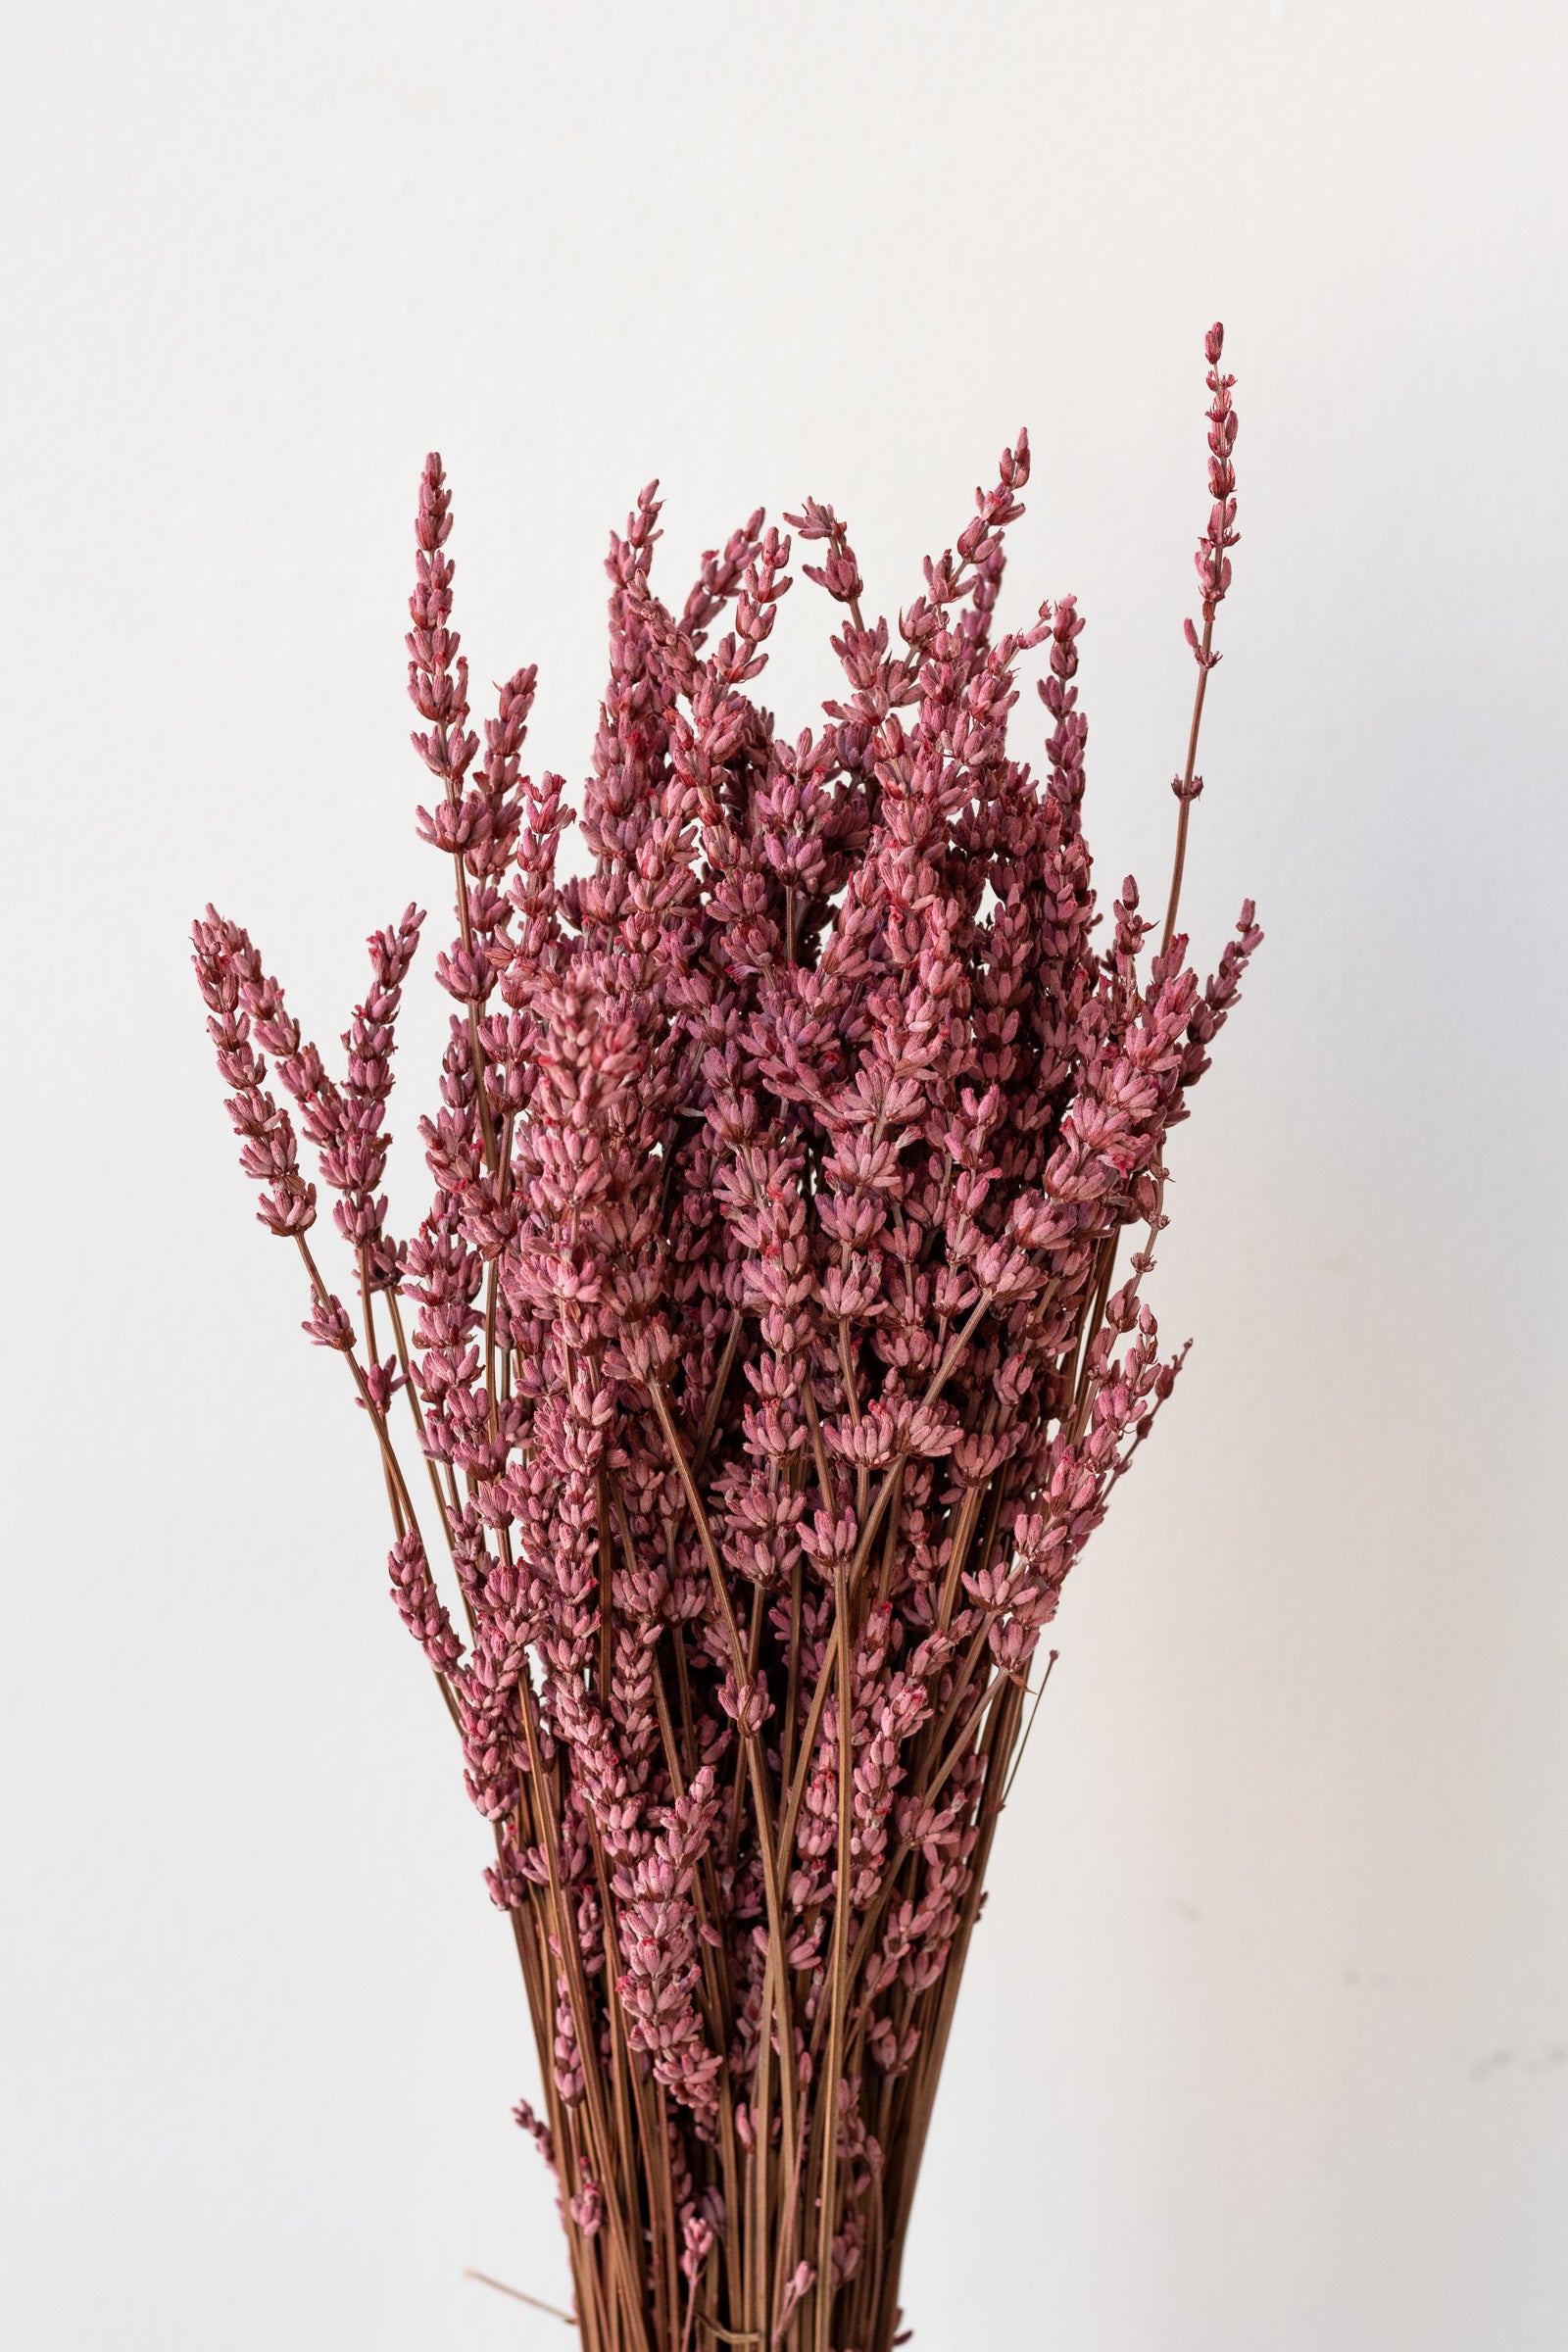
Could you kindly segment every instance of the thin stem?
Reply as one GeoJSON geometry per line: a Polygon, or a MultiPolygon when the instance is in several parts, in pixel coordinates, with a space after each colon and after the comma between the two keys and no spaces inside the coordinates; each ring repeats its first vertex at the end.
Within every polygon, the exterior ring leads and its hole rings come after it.
{"type": "Polygon", "coordinates": [[[466,2278],[482,2284],[548,2316],[554,2317],[575,2329],[578,2324],[573,2315],[474,2269],[465,2269],[462,2275],[466,2278]]]}
{"type": "Polygon", "coordinates": [[[1004,1789],[1002,1801],[1004,1806],[1009,1796],[1024,1755],[1039,1708],[1059,1654],[1054,1649],[1049,1653],[1047,1666],[1039,1688],[1035,1693],[1032,1707],[1019,1742],[1009,1775],[1004,1789]]]}
{"type": "MultiPolygon", "coordinates": [[[[787,2060],[781,2067],[781,2106],[786,2155],[795,2141],[795,2091],[789,1999],[780,1872],[766,1773],[760,1733],[747,1733],[736,1727],[746,1750],[762,1863],[769,1941],[774,1957],[774,1991],[777,2004],[780,2047],[787,2060]]],[[[730,1651],[732,1668],[738,1688],[746,1686],[745,1656],[725,1576],[705,1507],[662,1386],[655,1378],[649,1391],[670,1456],[682,1484],[709,1569],[730,1651]]],[[[764,2009],[763,2041],[767,2037],[764,2009]]],[[[760,2150],[765,2168],[765,2145],[760,2150]]]]}
{"type": "Polygon", "coordinates": [[[1209,672],[1215,607],[1206,601],[1203,607],[1203,626],[1199,660],[1199,676],[1195,694],[1185,764],[1179,795],[1179,813],[1172,873],[1159,952],[1162,958],[1167,954],[1175,929],[1183,880],[1200,733],[1209,672]]]}
{"type": "MultiPolygon", "coordinates": [[[[352,1344],[342,1350],[360,1396],[374,1428],[387,1476],[394,1524],[399,1540],[408,1531],[419,1535],[417,1519],[383,1414],[371,1395],[352,1344]]],[[[303,1233],[294,1235],[318,1305],[324,1310],[331,1300],[303,1233]]]]}
{"type": "Polygon", "coordinates": [[[837,2088],[843,2070],[844,2014],[847,2000],[851,1887],[853,1779],[853,1710],[849,1586],[841,1562],[835,1581],[837,1678],[839,1718],[838,1762],[838,1844],[833,1954],[829,1984],[829,2027],[826,2070],[820,2099],[818,2128],[822,2135],[815,2321],[815,2352],[830,2352],[830,2330],[833,2300],[832,2252],[837,2202],[838,2129],[837,2088]]]}

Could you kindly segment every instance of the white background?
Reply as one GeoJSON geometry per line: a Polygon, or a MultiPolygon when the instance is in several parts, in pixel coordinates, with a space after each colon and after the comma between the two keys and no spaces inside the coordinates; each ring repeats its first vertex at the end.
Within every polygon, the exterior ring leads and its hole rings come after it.
{"type": "MultiPolygon", "coordinates": [[[[0,2335],[16,2352],[471,2352],[566,2340],[559,2326],[464,2281],[466,2263],[551,2296],[564,2291],[551,2196],[509,2104],[529,2076],[507,1938],[429,1682],[386,1600],[376,1474],[335,1374],[298,1336],[299,1270],[252,1222],[185,959],[185,926],[209,894],[254,928],[299,1011],[330,1041],[361,986],[365,933],[438,886],[410,825],[418,783],[402,693],[412,513],[424,451],[439,446],[456,480],[459,615],[479,680],[542,666],[531,757],[578,778],[589,754],[601,669],[605,531],[657,471],[669,497],[658,572],[682,594],[696,558],[759,501],[849,515],[882,609],[906,598],[1026,419],[1038,452],[1012,610],[1075,588],[1087,613],[1092,829],[1105,879],[1162,887],[1192,668],[1179,638],[1204,511],[1200,338],[1211,316],[1229,326],[1244,536],[1203,757],[1188,906],[1201,948],[1255,891],[1269,942],[1184,1134],[1159,1282],[1166,1327],[1194,1359],[1156,1441],[1081,1569],[1058,1626],[1063,1652],[1003,1839],[936,2124],[906,2278],[916,2347],[1049,2346],[1054,2352],[1548,2352],[1568,2336],[1568,1894],[1562,1537],[1565,17],[1558,7],[1173,5],[549,7],[154,0],[5,10],[4,2175],[0,2335]]],[[[833,688],[821,600],[788,601],[775,692],[798,725],[833,688]]],[[[404,1138],[427,1093],[436,992],[416,980],[404,1054],[404,1138]]]]}

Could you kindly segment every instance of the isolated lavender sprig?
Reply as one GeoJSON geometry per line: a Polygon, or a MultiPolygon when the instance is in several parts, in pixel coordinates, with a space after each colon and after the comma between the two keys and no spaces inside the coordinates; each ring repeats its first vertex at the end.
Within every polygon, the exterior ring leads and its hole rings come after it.
{"type": "Polygon", "coordinates": [[[1157,954],[1130,878],[1102,949],[1082,821],[1087,735],[1076,685],[1083,619],[1070,596],[998,635],[1004,540],[1031,469],[1023,435],[895,627],[863,617],[864,581],[845,523],[815,499],[785,520],[821,558],[803,569],[836,604],[842,694],[792,740],[749,695],[790,580],[791,540],[752,514],[675,611],[649,584],[661,508],[651,484],[610,551],[611,669],[578,828],[592,870],[558,882],[564,782],[520,774],[535,671],[511,677],[479,740],[452,612],[451,499],[438,457],[424,466],[408,651],[417,751],[435,784],[417,828],[453,868],[456,932],[434,969],[453,1005],[437,1108],[419,1124],[434,1192],[420,1225],[396,1241],[382,1193],[397,1009],[424,918],[416,907],[370,941],[371,978],[332,1079],[244,932],[212,910],[194,927],[195,964],[262,1221],[304,1258],[311,1339],[343,1356],[381,1455],[393,1527],[391,1596],[432,1668],[459,1736],[466,1787],[496,1840],[489,1891],[511,1920],[537,2039],[546,2114],[516,2110],[557,2179],[582,2337],[593,2352],[685,2352],[697,2340],[881,2352],[900,2337],[899,2267],[932,2102],[1030,1682],[1064,1581],[1180,1370],[1141,1294],[1164,1219],[1165,1151],[1260,938],[1250,905],[1202,988],[1176,926],[1216,612],[1231,583],[1236,420],[1218,325],[1207,336],[1211,514],[1197,557],[1203,603],[1174,865],[1157,954]],[[318,1213],[290,1114],[269,1090],[268,1054],[331,1195],[357,1312],[327,1290],[308,1240],[318,1213]],[[1040,652],[1049,733],[1043,776],[1008,752],[1020,662],[1040,652]]]}

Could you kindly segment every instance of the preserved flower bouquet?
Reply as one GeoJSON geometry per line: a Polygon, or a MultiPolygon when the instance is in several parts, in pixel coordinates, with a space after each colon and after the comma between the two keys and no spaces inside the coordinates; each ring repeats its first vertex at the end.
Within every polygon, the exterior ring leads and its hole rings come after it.
{"type": "Polygon", "coordinates": [[[846,525],[814,499],[786,520],[836,612],[842,685],[815,727],[787,738],[755,699],[793,544],[755,514],[675,606],[654,592],[655,485],[610,547],[611,672],[577,831],[585,871],[561,879],[564,779],[519,773],[535,670],[510,677],[479,744],[452,612],[449,487],[434,456],[421,480],[408,671],[431,800],[417,827],[454,875],[456,934],[433,967],[453,1006],[436,1111],[419,1122],[434,1192],[420,1223],[396,1236],[382,1186],[398,1004],[424,920],[416,906],[369,942],[370,978],[331,1075],[244,931],[208,908],[193,957],[262,1222],[302,1258],[312,1341],[340,1354],[385,1474],[392,1597],[432,1671],[495,1848],[488,1888],[511,1925],[538,2045],[544,2112],[516,2107],[556,2181],[588,2352],[687,2352],[695,2343],[880,2352],[903,2339],[899,2266],[984,1874],[1062,1584],[1176,1379],[1143,1292],[1162,1226],[1167,1149],[1260,937],[1250,903],[1205,984],[1177,926],[1200,729],[1235,536],[1234,412],[1218,325],[1206,336],[1210,514],[1197,554],[1201,614],[1185,625],[1198,669],[1167,903],[1152,922],[1127,880],[1102,945],[1082,816],[1087,730],[1076,686],[1082,619],[1070,595],[1000,632],[1004,544],[1030,471],[1024,436],[897,622],[871,620],[846,525]],[[1038,653],[1048,736],[1039,772],[1008,750],[1020,664],[1038,653]],[[349,1268],[340,1298],[313,1247],[318,1193],[301,1170],[296,1126],[317,1154],[349,1268]]]}

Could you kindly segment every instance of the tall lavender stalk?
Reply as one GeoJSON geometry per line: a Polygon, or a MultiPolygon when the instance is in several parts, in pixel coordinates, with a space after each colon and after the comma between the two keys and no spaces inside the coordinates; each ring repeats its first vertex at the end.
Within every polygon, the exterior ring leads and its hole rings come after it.
{"type": "Polygon", "coordinates": [[[1070,596],[997,633],[1004,540],[1030,470],[1023,435],[896,626],[863,617],[861,573],[843,521],[812,499],[785,521],[820,558],[803,570],[837,606],[842,696],[791,740],[746,691],[763,668],[793,544],[754,514],[674,610],[649,584],[660,508],[651,484],[610,553],[611,670],[578,828],[592,871],[558,880],[564,780],[519,771],[535,672],[512,676],[479,742],[453,614],[450,495],[438,457],[423,469],[408,650],[417,750],[433,781],[417,828],[454,873],[456,933],[434,969],[453,1005],[437,1110],[419,1123],[434,1193],[420,1225],[395,1240],[382,1192],[397,1011],[423,919],[416,907],[370,941],[370,977],[332,1078],[244,932],[212,910],[194,928],[196,968],[262,1221],[302,1255],[312,1340],[341,1354],[379,1449],[392,1523],[391,1591],[458,1732],[468,1794],[495,1834],[489,1891],[510,1919],[537,2039],[546,2114],[516,2110],[554,2173],[589,2352],[687,2352],[694,2341],[881,2352],[900,2339],[900,2262],[943,2055],[1041,1643],[1065,1578],[1176,1379],[1143,1290],[1164,1223],[1165,1151],[1260,938],[1250,906],[1201,987],[1177,923],[1216,612],[1230,584],[1236,423],[1218,325],[1207,336],[1211,513],[1197,558],[1202,599],[1174,865],[1157,953],[1130,878],[1102,949],[1081,818],[1087,731],[1076,685],[1082,620],[1070,596]],[[1049,729],[1044,775],[1007,753],[1020,661],[1040,651],[1049,729]],[[328,1288],[312,1247],[319,1195],[301,1172],[296,1124],[315,1151],[348,1259],[351,1307],[328,1288]]]}

